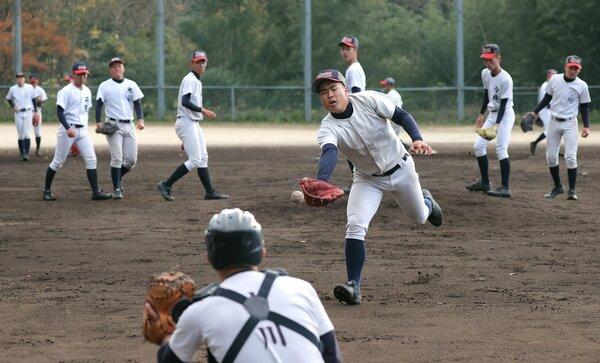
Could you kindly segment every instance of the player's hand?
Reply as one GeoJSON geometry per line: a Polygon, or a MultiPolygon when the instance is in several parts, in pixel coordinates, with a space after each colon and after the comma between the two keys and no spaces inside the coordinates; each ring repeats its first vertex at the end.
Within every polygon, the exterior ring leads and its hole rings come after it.
{"type": "Polygon", "coordinates": [[[32,122],[33,126],[38,126],[40,122],[40,115],[38,113],[34,113],[32,117],[32,122]]]}
{"type": "Polygon", "coordinates": [[[215,112],[212,111],[205,108],[202,108],[202,114],[209,119],[212,119],[216,117],[216,116],[215,112]]]}
{"type": "Polygon", "coordinates": [[[482,128],[480,127],[483,126],[483,122],[486,120],[484,119],[482,114],[479,114],[479,116],[477,116],[477,120],[475,120],[475,126],[476,124],[478,128],[482,128]]]}
{"type": "Polygon", "coordinates": [[[99,129],[100,131],[102,127],[102,123],[100,122],[96,122],[96,133],[99,133],[99,129]]]}
{"type": "Polygon", "coordinates": [[[432,148],[428,144],[423,141],[419,140],[414,140],[410,147],[410,152],[416,154],[421,154],[430,155],[432,152],[432,148]]]}
{"type": "Polygon", "coordinates": [[[143,119],[138,119],[136,126],[137,129],[139,130],[143,130],[145,128],[145,124],[143,119]]]}
{"type": "Polygon", "coordinates": [[[73,128],[69,128],[68,130],[67,128],[67,133],[68,137],[73,138],[76,136],[76,132],[73,128]]]}
{"type": "Polygon", "coordinates": [[[581,134],[581,135],[583,138],[587,138],[589,136],[590,132],[590,128],[588,127],[583,127],[581,134]]]}

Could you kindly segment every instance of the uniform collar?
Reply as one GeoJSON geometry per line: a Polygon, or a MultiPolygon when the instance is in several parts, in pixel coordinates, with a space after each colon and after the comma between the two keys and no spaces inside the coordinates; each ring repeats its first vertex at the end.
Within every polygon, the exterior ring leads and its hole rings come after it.
{"type": "Polygon", "coordinates": [[[565,82],[569,83],[574,81],[578,78],[577,77],[573,79],[570,79],[566,77],[566,74],[563,74],[563,78],[565,82]]]}
{"type": "Polygon", "coordinates": [[[124,81],[124,77],[123,79],[116,79],[111,77],[112,80],[117,83],[121,83],[124,81]]]}
{"type": "Polygon", "coordinates": [[[193,71],[190,72],[193,73],[194,76],[199,80],[200,79],[200,75],[193,71]]]}
{"type": "Polygon", "coordinates": [[[350,100],[348,100],[348,104],[346,109],[343,112],[339,113],[331,113],[332,116],[337,119],[347,119],[351,117],[353,113],[353,108],[352,104],[350,100]]]}

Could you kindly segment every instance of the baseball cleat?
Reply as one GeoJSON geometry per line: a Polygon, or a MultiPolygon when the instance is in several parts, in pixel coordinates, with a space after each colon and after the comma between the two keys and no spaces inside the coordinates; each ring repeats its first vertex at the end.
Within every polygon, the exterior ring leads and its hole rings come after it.
{"type": "Polygon", "coordinates": [[[22,161],[29,161],[29,155],[24,153],[21,158],[22,161]]]}
{"type": "Polygon", "coordinates": [[[167,185],[164,181],[162,181],[157,185],[157,189],[160,193],[163,198],[168,201],[173,201],[174,199],[171,194],[171,187],[167,185]]]}
{"type": "Polygon", "coordinates": [[[544,198],[549,199],[553,199],[557,196],[561,194],[564,194],[564,190],[562,186],[558,186],[560,187],[555,187],[548,193],[544,195],[544,198]]]}
{"type": "Polygon", "coordinates": [[[43,192],[43,200],[46,201],[55,201],[56,199],[53,193],[49,190],[44,189],[43,192]]]}
{"type": "Polygon", "coordinates": [[[349,282],[335,286],[334,291],[334,296],[341,302],[345,302],[349,305],[356,305],[361,303],[361,295],[360,288],[355,281],[349,281],[349,282]]]}
{"type": "Polygon", "coordinates": [[[113,197],[113,195],[109,193],[104,193],[103,190],[99,190],[97,191],[92,193],[92,200],[97,200],[95,201],[101,200],[105,200],[112,199],[113,197]]]}
{"type": "Polygon", "coordinates": [[[212,200],[229,199],[230,196],[226,194],[223,194],[217,191],[218,190],[213,190],[212,192],[208,193],[205,194],[204,199],[207,200],[212,200]]]}
{"type": "Polygon", "coordinates": [[[493,189],[488,191],[486,195],[497,197],[510,198],[511,196],[511,190],[503,186],[493,189]]]}
{"type": "Polygon", "coordinates": [[[484,184],[479,181],[467,186],[466,187],[467,190],[474,192],[484,192],[484,193],[488,192],[491,188],[491,184],[484,184]]]}
{"type": "Polygon", "coordinates": [[[123,199],[123,194],[122,189],[116,189],[113,194],[113,199],[123,199]]]}
{"type": "Polygon", "coordinates": [[[576,194],[574,189],[569,189],[568,192],[567,199],[570,200],[578,200],[578,198],[576,194]]]}
{"type": "Polygon", "coordinates": [[[422,189],[422,191],[424,198],[428,198],[432,203],[432,211],[427,219],[433,226],[438,227],[442,225],[443,221],[443,214],[442,209],[439,205],[434,199],[430,191],[426,189],[422,189]]]}

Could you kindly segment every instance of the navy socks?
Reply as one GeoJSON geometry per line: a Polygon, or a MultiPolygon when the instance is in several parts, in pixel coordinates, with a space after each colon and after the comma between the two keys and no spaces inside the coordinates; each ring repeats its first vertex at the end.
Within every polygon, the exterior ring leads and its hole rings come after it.
{"type": "Polygon", "coordinates": [[[485,185],[489,185],[490,184],[489,179],[489,167],[487,155],[482,155],[484,156],[477,157],[477,160],[481,175],[481,183],[485,185]]]}
{"type": "Polygon", "coordinates": [[[178,180],[189,172],[189,171],[185,165],[186,164],[181,164],[165,182],[166,186],[171,186],[178,180]]]}
{"type": "Polygon", "coordinates": [[[348,237],[345,241],[345,250],[347,273],[348,281],[355,281],[357,285],[360,285],[361,274],[363,266],[365,261],[366,255],[365,242],[361,240],[355,239],[348,239],[348,237]]]}
{"type": "Polygon", "coordinates": [[[501,174],[502,185],[506,188],[509,189],[510,166],[509,158],[506,158],[499,161],[500,164],[501,174]]]}

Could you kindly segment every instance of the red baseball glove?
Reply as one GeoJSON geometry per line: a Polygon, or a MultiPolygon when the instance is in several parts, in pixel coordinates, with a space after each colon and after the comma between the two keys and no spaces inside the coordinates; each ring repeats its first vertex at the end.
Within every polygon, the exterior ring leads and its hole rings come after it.
{"type": "Polygon", "coordinates": [[[306,177],[298,180],[303,192],[305,203],[310,206],[315,207],[320,207],[328,204],[338,199],[344,195],[344,191],[335,185],[329,183],[318,179],[306,177]]]}

